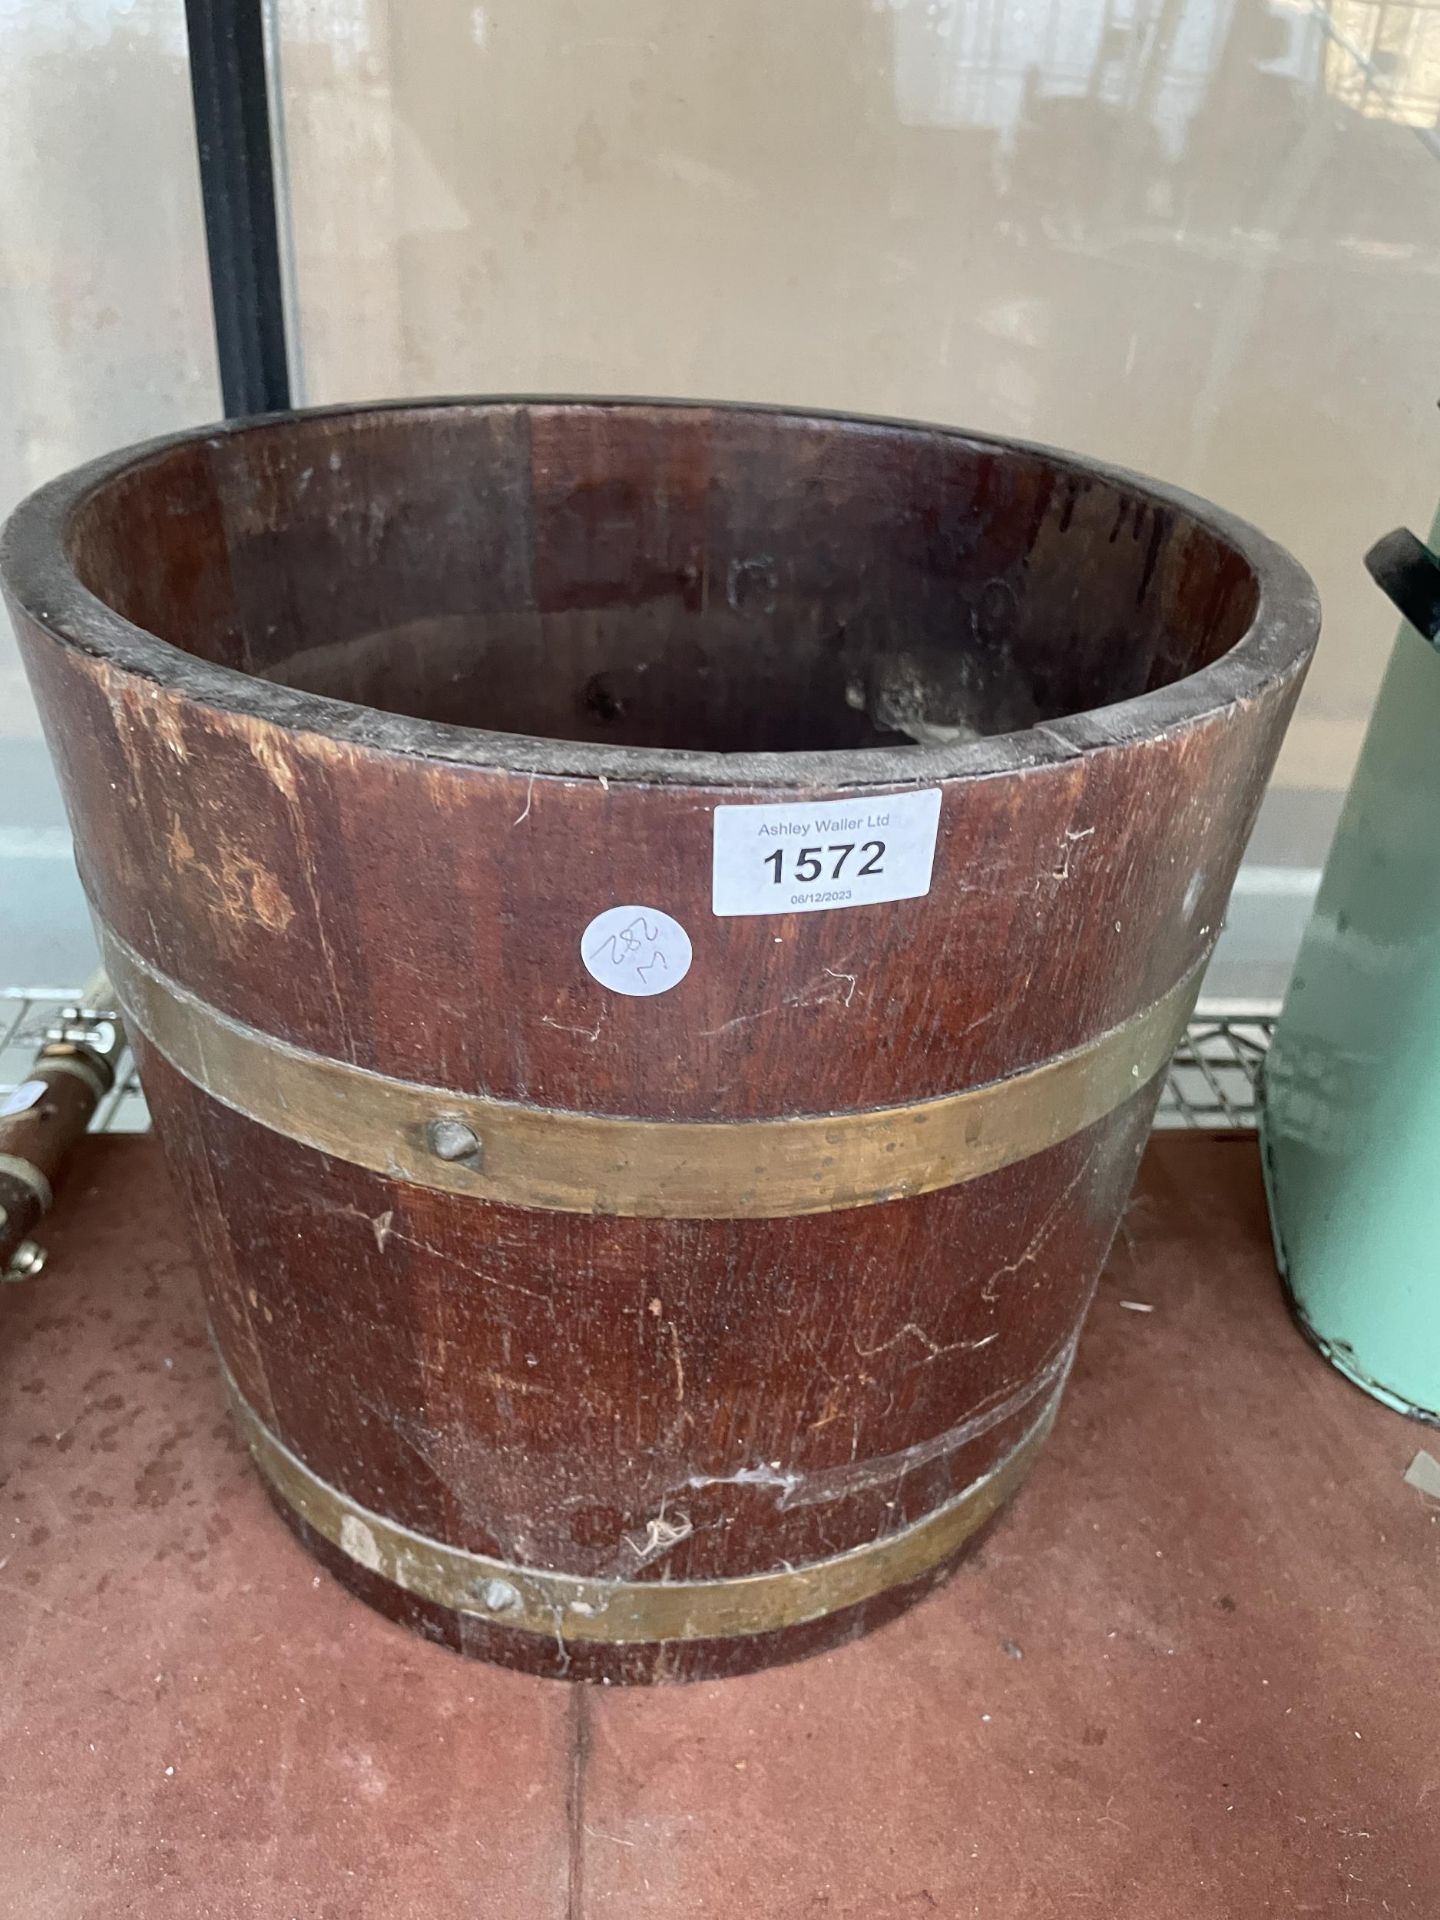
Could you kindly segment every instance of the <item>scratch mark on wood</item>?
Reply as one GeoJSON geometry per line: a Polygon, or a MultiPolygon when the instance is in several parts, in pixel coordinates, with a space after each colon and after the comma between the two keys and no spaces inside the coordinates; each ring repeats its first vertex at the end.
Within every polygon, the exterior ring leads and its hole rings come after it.
{"type": "Polygon", "coordinates": [[[959,1340],[944,1344],[938,1343],[915,1322],[906,1322],[888,1339],[873,1348],[861,1347],[856,1338],[852,1343],[856,1355],[861,1358],[872,1358],[889,1351],[908,1335],[920,1341],[926,1350],[926,1358],[917,1364],[925,1365],[947,1354],[959,1351],[974,1352],[986,1347],[999,1337],[998,1330],[978,1340],[959,1340]]]}
{"type": "Polygon", "coordinates": [[[833,979],[846,981],[848,985],[843,1000],[843,1004],[847,1009],[853,1000],[858,976],[852,973],[845,973],[826,967],[822,970],[833,979]]]}
{"type": "Polygon", "coordinates": [[[828,967],[822,970],[825,978],[816,978],[772,1005],[750,1013],[737,1015],[713,1029],[700,1030],[699,1038],[719,1037],[737,1028],[769,1017],[774,1014],[793,1007],[818,1007],[836,1004],[849,1005],[854,992],[855,976],[835,973],[828,967]],[[838,987],[828,987],[825,979],[850,982],[849,991],[843,994],[838,987]]]}
{"type": "Polygon", "coordinates": [[[987,1277],[981,1288],[981,1297],[989,1303],[994,1303],[998,1296],[995,1290],[998,1281],[1010,1277],[1037,1258],[1057,1229],[1069,1201],[1075,1190],[1091,1170],[1098,1148],[1092,1146],[1072,1177],[1047,1211],[1027,1243],[1015,1260],[998,1266],[987,1277]]]}
{"type": "Polygon", "coordinates": [[[693,1523],[687,1515],[677,1514],[673,1520],[662,1513],[649,1519],[641,1536],[623,1535],[624,1542],[633,1554],[636,1568],[653,1563],[694,1532],[693,1523]]]}
{"type": "Polygon", "coordinates": [[[602,1020],[598,1018],[593,1029],[567,1024],[554,1020],[542,1014],[539,1018],[540,1023],[555,1030],[573,1034],[591,1041],[597,1041],[601,1032],[602,1020]]]}
{"type": "Polygon", "coordinates": [[[685,1374],[679,1332],[676,1322],[672,1320],[668,1324],[671,1341],[675,1378],[677,1410],[683,1408],[685,1399],[685,1374]]]}
{"type": "Polygon", "coordinates": [[[524,807],[512,822],[512,826],[517,826],[522,823],[528,818],[531,811],[534,785],[537,775],[533,770],[528,778],[524,807]]]}
{"type": "MultiPolygon", "coordinates": [[[[393,1209],[385,1233],[386,1240],[410,1247],[455,1268],[485,1286],[515,1293],[553,1307],[551,1296],[471,1265],[456,1255],[426,1240],[408,1234],[393,1226],[393,1209]]],[[[320,1212],[344,1219],[360,1221],[375,1234],[378,1220],[354,1205],[343,1206],[315,1197],[306,1200],[275,1207],[276,1214],[295,1213],[304,1216],[320,1212]]]]}

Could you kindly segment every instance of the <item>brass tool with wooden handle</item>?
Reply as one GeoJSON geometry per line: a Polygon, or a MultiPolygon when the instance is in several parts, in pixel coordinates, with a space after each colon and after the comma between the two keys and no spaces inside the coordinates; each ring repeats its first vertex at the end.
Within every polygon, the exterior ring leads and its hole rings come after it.
{"type": "Polygon", "coordinates": [[[102,975],[89,983],[81,1005],[63,1007],[20,1084],[0,1097],[0,1280],[15,1281],[34,1277],[45,1264],[45,1252],[32,1235],[52,1203],[55,1183],[75,1142],[85,1133],[99,1103],[114,1085],[116,1061],[125,1041],[116,1015],[106,1010],[112,998],[108,980],[102,975]]]}

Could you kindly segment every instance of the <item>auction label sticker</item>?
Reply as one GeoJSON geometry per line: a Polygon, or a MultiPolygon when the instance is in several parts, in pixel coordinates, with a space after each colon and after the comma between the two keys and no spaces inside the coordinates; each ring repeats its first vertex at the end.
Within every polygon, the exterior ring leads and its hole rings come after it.
{"type": "Polygon", "coordinates": [[[714,811],[712,906],[716,916],[772,915],[839,909],[922,897],[930,891],[941,801],[938,788],[848,799],[794,804],[717,806],[714,811]]]}

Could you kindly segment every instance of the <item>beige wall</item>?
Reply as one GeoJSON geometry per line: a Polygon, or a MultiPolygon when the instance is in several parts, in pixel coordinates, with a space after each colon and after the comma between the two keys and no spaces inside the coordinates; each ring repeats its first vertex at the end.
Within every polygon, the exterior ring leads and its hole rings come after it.
{"type": "MultiPolygon", "coordinates": [[[[27,2],[0,8],[0,515],[32,487],[78,461],[134,439],[215,416],[218,402],[181,0],[72,0],[64,6],[27,2]]],[[[0,742],[35,739],[37,726],[6,622],[0,617],[0,742]]],[[[12,817],[6,785],[15,757],[0,758],[0,821],[12,817]]]]}
{"type": "Polygon", "coordinates": [[[1329,34],[1315,9],[1244,0],[489,0],[486,5],[278,2],[307,390],[312,399],[467,389],[600,390],[757,398],[932,417],[1073,446],[1185,484],[1262,523],[1313,569],[1325,598],[1329,634],[1281,766],[1284,783],[1335,790],[1345,784],[1395,621],[1360,569],[1363,548],[1401,518],[1427,524],[1440,486],[1440,426],[1433,415],[1440,263],[1440,145],[1421,141],[1440,104],[1440,15],[1344,0],[1329,34]],[[1358,59],[1377,37],[1392,93],[1377,90],[1358,59]]]}
{"type": "MultiPolygon", "coordinates": [[[[137,438],[215,417],[218,403],[181,0],[14,0],[0,7],[0,516],[27,490],[76,462],[137,438]]],[[[0,984],[79,985],[95,967],[93,940],[70,856],[63,811],[7,622],[0,613],[0,984]]]]}

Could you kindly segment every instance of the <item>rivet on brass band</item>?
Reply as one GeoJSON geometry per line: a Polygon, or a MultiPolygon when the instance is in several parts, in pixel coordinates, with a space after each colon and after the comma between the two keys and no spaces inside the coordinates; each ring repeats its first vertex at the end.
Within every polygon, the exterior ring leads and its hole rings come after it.
{"type": "Polygon", "coordinates": [[[1063,1141],[1104,1117],[1150,1082],[1168,1061],[1193,1006],[1203,961],[1154,1004],[1078,1049],[1005,1079],[907,1105],[819,1115],[734,1121],[656,1120],[550,1109],[462,1094],[380,1075],[297,1048],[224,1015],[160,973],[112,933],[102,930],[104,957],[126,1023],[206,1094],[257,1122],[313,1148],[399,1180],[508,1205],[557,1211],[674,1218],[775,1217],[831,1211],[930,1192],[995,1171],[1063,1141]],[[437,1120],[446,1140],[473,1137],[473,1150],[452,1158],[437,1149],[437,1120]]]}
{"type": "Polygon", "coordinates": [[[1052,1424],[1064,1381],[1050,1393],[1040,1417],[1000,1465],[950,1501],[903,1530],[832,1557],[762,1574],[698,1581],[620,1581],[590,1580],[475,1554],[419,1534],[360,1505],[312,1472],[267,1428],[226,1373],[233,1408],[256,1465],[283,1502],[348,1558],[425,1601],[554,1640],[634,1644],[750,1636],[818,1620],[922,1577],[945,1562],[993,1515],[1023,1479],[1052,1424]]]}

